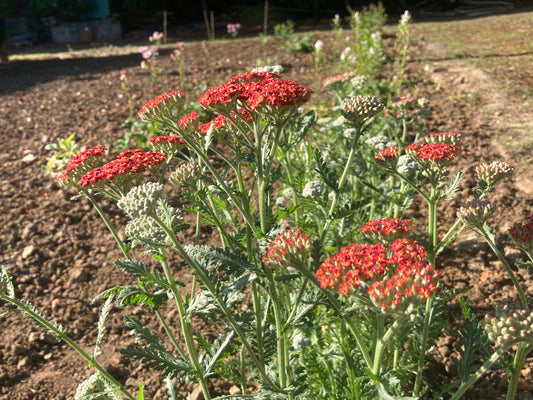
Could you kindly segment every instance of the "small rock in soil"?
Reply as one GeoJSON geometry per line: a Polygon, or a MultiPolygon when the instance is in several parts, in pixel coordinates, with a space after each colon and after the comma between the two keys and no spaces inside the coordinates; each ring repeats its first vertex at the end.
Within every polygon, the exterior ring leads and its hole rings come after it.
{"type": "Polygon", "coordinates": [[[22,259],[25,259],[32,255],[35,249],[33,245],[29,245],[25,247],[22,252],[22,259]]]}
{"type": "Polygon", "coordinates": [[[71,270],[69,279],[68,284],[77,283],[79,283],[87,281],[89,277],[89,273],[82,268],[77,267],[79,268],[74,268],[71,270]]]}
{"type": "Polygon", "coordinates": [[[17,364],[17,369],[23,369],[31,366],[32,364],[30,359],[25,357],[24,356],[17,364]]]}

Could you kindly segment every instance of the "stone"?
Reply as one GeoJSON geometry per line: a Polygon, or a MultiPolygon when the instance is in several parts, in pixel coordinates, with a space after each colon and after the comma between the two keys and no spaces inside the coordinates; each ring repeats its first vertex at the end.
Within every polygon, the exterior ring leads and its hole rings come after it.
{"type": "Polygon", "coordinates": [[[22,259],[25,259],[32,255],[35,249],[33,245],[27,245],[29,246],[25,246],[22,252],[22,259]]]}

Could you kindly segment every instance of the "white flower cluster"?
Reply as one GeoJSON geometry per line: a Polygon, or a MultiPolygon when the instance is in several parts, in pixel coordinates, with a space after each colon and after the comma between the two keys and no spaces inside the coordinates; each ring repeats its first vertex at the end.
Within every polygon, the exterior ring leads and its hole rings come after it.
{"type": "Polygon", "coordinates": [[[410,175],[414,173],[419,170],[419,165],[413,157],[407,154],[403,154],[398,158],[397,167],[397,172],[403,175],[410,175]]]}
{"type": "Polygon", "coordinates": [[[272,66],[267,66],[257,67],[251,70],[253,71],[250,72],[263,72],[278,73],[282,73],[283,71],[283,67],[280,65],[270,65],[272,66]]]}
{"type": "Polygon", "coordinates": [[[379,151],[392,146],[396,146],[396,143],[392,142],[389,137],[383,135],[379,135],[377,136],[371,137],[365,140],[365,143],[374,149],[379,151]]]}
{"type": "Polygon", "coordinates": [[[323,185],[318,181],[309,181],[305,186],[302,192],[302,196],[308,198],[315,198],[319,196],[323,193],[324,189],[323,185]]]}

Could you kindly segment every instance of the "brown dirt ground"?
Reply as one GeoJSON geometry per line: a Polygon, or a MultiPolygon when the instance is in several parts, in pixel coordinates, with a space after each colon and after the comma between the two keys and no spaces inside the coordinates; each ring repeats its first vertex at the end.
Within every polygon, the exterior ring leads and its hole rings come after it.
{"type": "MultiPolygon", "coordinates": [[[[138,67],[141,59],[135,47],[117,46],[80,52],[61,53],[51,57],[13,61],[0,67],[0,158],[1,170],[0,260],[14,279],[17,294],[33,303],[41,312],[67,327],[72,337],[90,351],[94,342],[101,303],[90,302],[101,290],[129,282],[112,264],[120,255],[95,211],[84,201],[69,201],[73,193],[60,187],[40,169],[50,155],[44,146],[75,132],[78,144],[87,147],[99,144],[108,146],[123,134],[121,124],[127,117],[118,78],[121,69],[128,69],[136,109],[152,96],[147,89],[148,73],[138,67]]],[[[429,120],[429,131],[453,131],[463,133],[463,152],[458,164],[466,176],[459,194],[442,208],[440,225],[449,227],[458,207],[471,198],[475,166],[478,162],[504,159],[516,167],[514,179],[501,185],[490,199],[500,209],[492,221],[498,233],[498,244],[512,261],[524,257],[513,248],[505,232],[510,225],[533,210],[533,176],[530,147],[519,151],[498,139],[498,135],[522,123],[515,114],[520,100],[506,89],[505,70],[497,76],[460,59],[439,56],[441,44],[424,35],[416,35],[413,40],[408,72],[412,84],[405,94],[429,99],[433,113],[429,120]]],[[[56,400],[72,398],[78,383],[90,375],[89,367],[70,348],[43,334],[20,314],[0,319],[0,398],[18,400],[56,400]]],[[[467,231],[452,248],[441,256],[439,266],[444,272],[444,284],[452,288],[473,287],[464,295],[479,317],[491,311],[496,301],[515,294],[501,265],[482,241],[467,231]]],[[[313,55],[301,53],[284,54],[271,39],[265,45],[258,38],[208,43],[216,84],[255,66],[257,58],[285,66],[285,78],[315,88],[313,55]]],[[[149,397],[164,398],[162,378],[145,370],[143,366],[123,359],[116,350],[132,342],[118,309],[109,318],[102,363],[133,392],[142,378],[149,397]]],[[[208,70],[200,42],[187,42],[184,53],[188,82],[208,83],[208,70]]],[[[492,372],[479,382],[467,398],[503,399],[507,380],[498,372],[492,372]]],[[[453,339],[447,338],[436,344],[437,362],[427,376],[454,375],[449,359],[453,351],[453,339]]],[[[177,65],[170,59],[168,46],[161,53],[165,89],[174,89],[178,81],[177,65]]],[[[520,399],[533,398],[533,359],[529,357],[522,372],[520,399]]],[[[518,276],[528,295],[533,297],[532,272],[521,271],[518,276]]],[[[447,315],[454,322],[460,322],[458,307],[455,301],[449,304],[447,315]]],[[[104,207],[120,224],[124,219],[109,203],[104,207]]],[[[224,383],[213,383],[213,393],[227,393],[229,388],[224,383]]],[[[322,31],[314,34],[331,46],[332,34],[322,31]]],[[[385,36],[386,54],[393,54],[393,36],[385,36]]],[[[519,89],[531,94],[533,81],[523,82],[519,89]]],[[[533,117],[530,109],[519,116],[529,123],[533,117]]],[[[424,214],[415,203],[410,216],[415,217],[424,214]]],[[[146,317],[141,309],[131,309],[130,314],[146,317]]],[[[184,391],[192,391],[195,387],[187,386],[184,391]]],[[[476,20],[479,28],[484,20],[476,20]]],[[[54,51],[50,46],[43,51],[54,51]]]]}

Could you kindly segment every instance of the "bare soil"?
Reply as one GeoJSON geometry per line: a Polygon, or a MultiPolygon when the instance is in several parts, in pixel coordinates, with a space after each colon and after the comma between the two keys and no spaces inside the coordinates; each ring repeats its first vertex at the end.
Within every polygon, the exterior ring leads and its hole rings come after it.
{"type": "MultiPolygon", "coordinates": [[[[41,168],[51,154],[44,146],[74,133],[79,146],[90,147],[99,144],[108,147],[125,132],[120,124],[127,118],[126,101],[120,89],[119,74],[123,68],[129,71],[135,110],[152,97],[148,89],[149,74],[139,66],[142,57],[130,46],[98,47],[15,61],[0,66],[0,208],[0,260],[13,278],[18,296],[30,301],[44,314],[66,327],[73,338],[90,352],[94,343],[101,302],[92,303],[92,299],[105,288],[128,283],[128,278],[112,265],[121,255],[97,214],[86,201],[70,201],[73,192],[59,187],[41,168]]],[[[515,177],[499,186],[490,199],[500,210],[491,221],[497,233],[497,242],[511,262],[525,259],[512,245],[505,231],[515,222],[533,212],[533,173],[530,141],[516,147],[509,133],[524,139],[521,127],[533,123],[531,108],[520,108],[533,91],[533,80],[510,81],[513,71],[487,69],[469,61],[468,56],[459,58],[444,56],[445,44],[415,28],[407,72],[411,83],[404,95],[429,98],[432,113],[428,122],[430,132],[450,131],[463,133],[463,151],[458,164],[466,176],[460,192],[442,208],[439,224],[444,232],[453,221],[458,207],[472,198],[472,189],[475,185],[475,165],[482,161],[505,160],[515,166],[515,177]]],[[[91,374],[88,365],[67,346],[42,333],[23,316],[13,314],[0,319],[0,398],[14,400],[57,400],[73,398],[77,385],[91,374]]],[[[438,267],[444,271],[443,283],[449,288],[472,287],[463,295],[480,318],[501,299],[516,296],[511,283],[502,266],[484,243],[470,232],[465,232],[453,246],[440,257],[438,267]]],[[[254,39],[211,42],[207,44],[215,84],[255,66],[258,58],[270,64],[279,63],[285,68],[284,77],[316,89],[313,55],[304,53],[283,53],[272,38],[267,43],[254,39]]],[[[138,380],[144,380],[148,397],[166,398],[161,377],[138,364],[124,359],[117,350],[132,342],[118,309],[109,318],[102,363],[133,392],[138,388],[138,380]]],[[[210,74],[201,42],[189,41],[185,48],[187,82],[208,84],[210,74]]],[[[436,362],[426,374],[436,380],[454,379],[455,371],[450,361],[454,343],[450,336],[435,344],[436,362]]],[[[506,379],[500,371],[488,373],[465,398],[501,399],[505,397],[506,379]]],[[[165,90],[175,89],[179,81],[178,66],[169,56],[171,49],[168,45],[160,52],[165,90]]],[[[522,372],[519,399],[533,399],[533,360],[529,357],[522,372]]],[[[533,297],[533,274],[522,270],[517,274],[528,296],[533,297]]],[[[446,315],[452,324],[461,324],[457,301],[449,303],[446,315]]],[[[394,52],[394,35],[385,35],[384,46],[390,62],[394,52]]],[[[215,394],[229,393],[229,385],[214,381],[212,389],[215,394]]],[[[323,31],[313,33],[331,47],[333,34],[323,31]]],[[[473,32],[482,29],[486,19],[476,19],[467,24],[473,32]]],[[[419,202],[410,211],[410,217],[424,216],[424,206],[419,202]]],[[[103,206],[121,224],[124,217],[109,204],[103,206]]],[[[510,31],[521,27],[512,25],[512,18],[502,19],[510,31]]],[[[146,318],[144,310],[132,309],[128,313],[146,318]]],[[[532,53],[526,54],[524,65],[532,67],[532,53]]],[[[514,54],[498,54],[503,62],[514,54]]],[[[183,387],[184,392],[195,392],[195,386],[183,387]]],[[[55,51],[52,46],[44,46],[41,51],[55,51]]],[[[175,271],[185,280],[187,271],[175,271]]],[[[200,93],[190,93],[192,100],[200,93]]]]}

